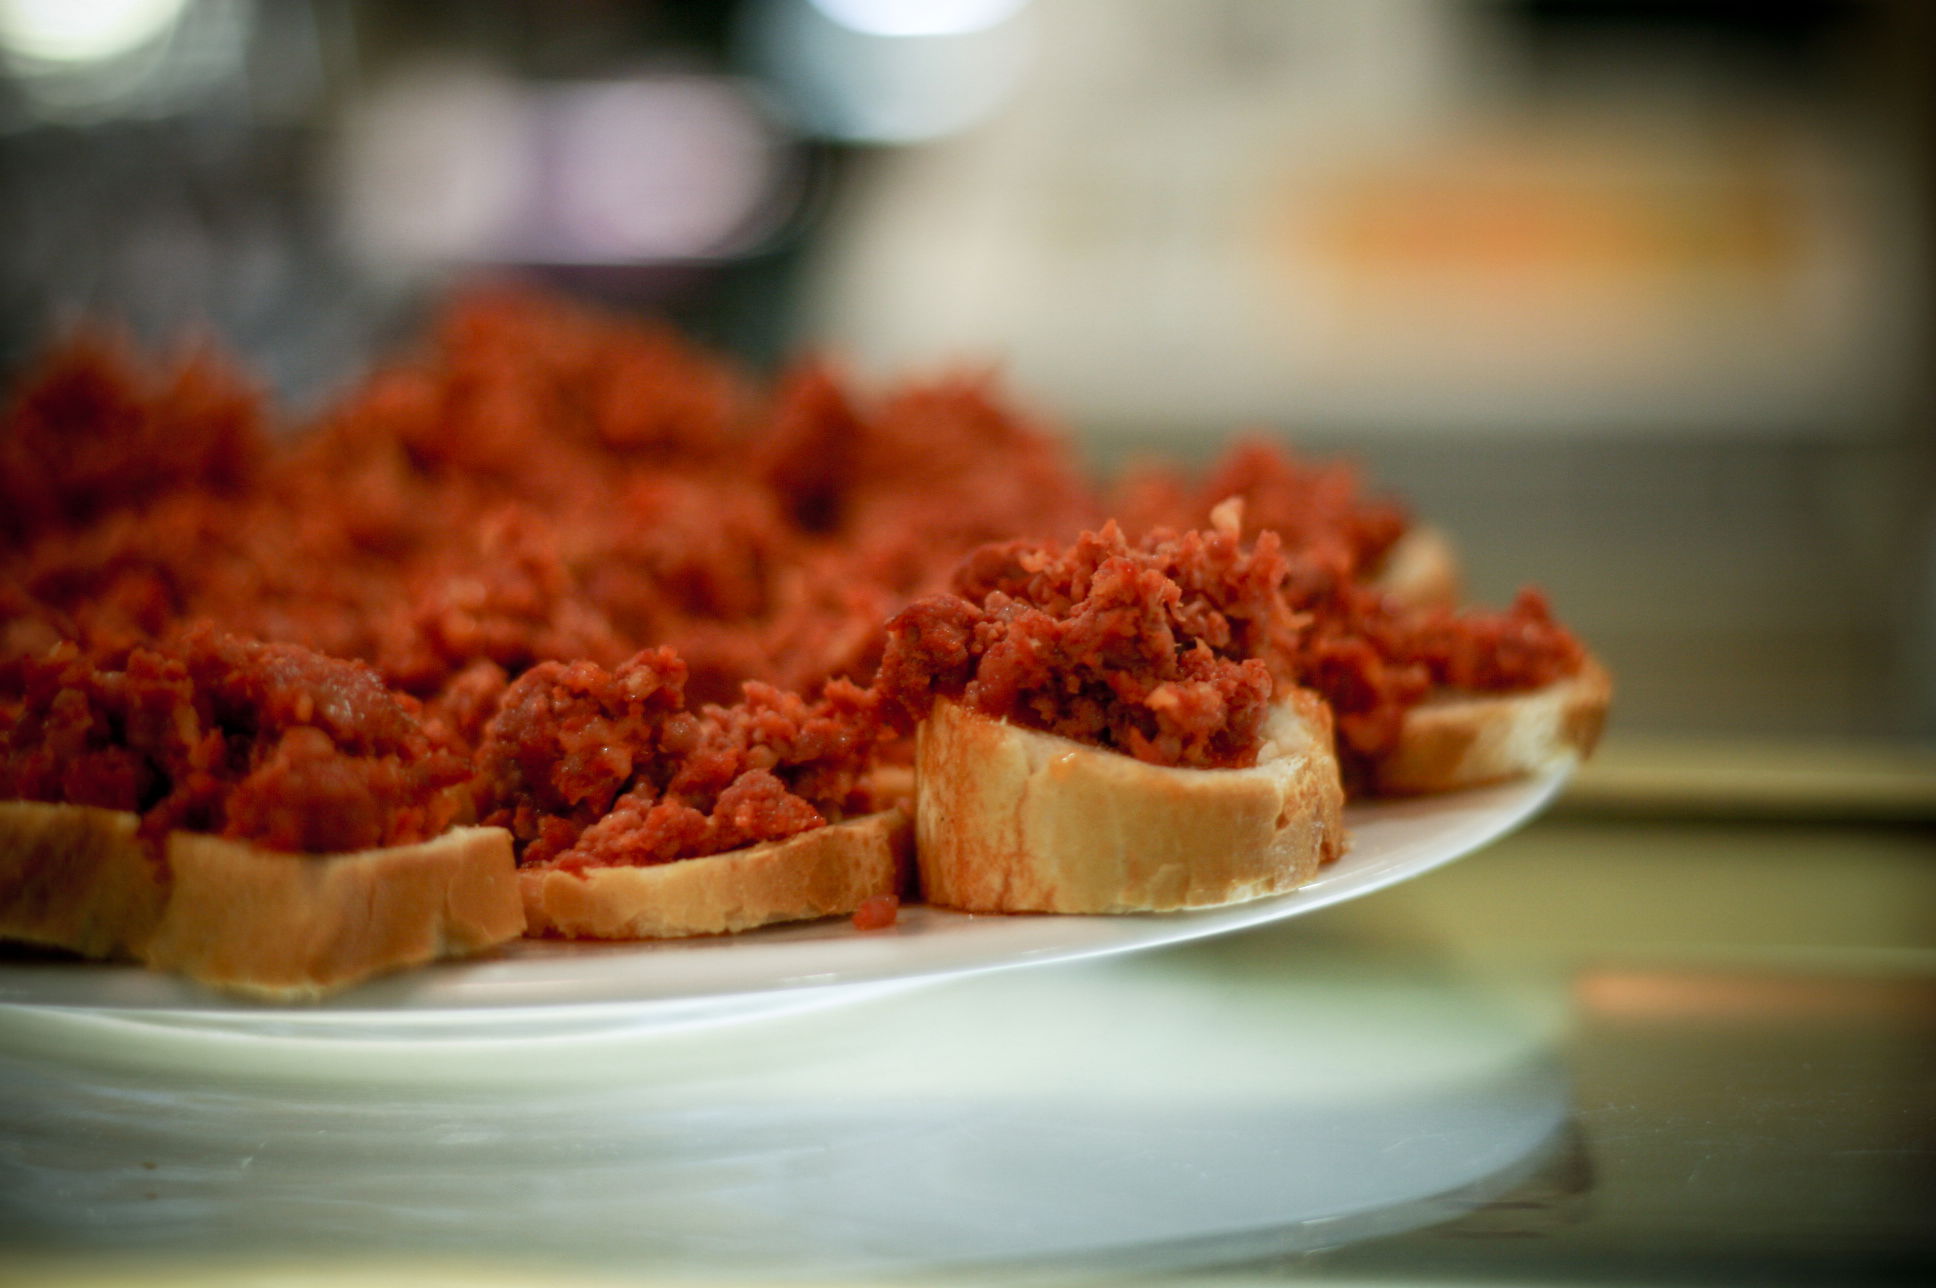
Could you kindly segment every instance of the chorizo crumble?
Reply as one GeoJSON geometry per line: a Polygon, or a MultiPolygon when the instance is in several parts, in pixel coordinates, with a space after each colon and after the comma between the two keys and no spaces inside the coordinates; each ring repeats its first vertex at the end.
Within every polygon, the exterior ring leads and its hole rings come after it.
{"type": "Polygon", "coordinates": [[[1200,476],[1149,465],[1095,490],[1060,439],[1007,405],[986,376],[955,376],[863,400],[826,364],[807,361],[766,387],[658,325],[600,315],[532,292],[494,288],[458,298],[419,349],[374,372],[306,426],[292,427],[217,353],[152,367],[100,333],[75,337],[26,374],[0,420],[0,796],[137,810],[150,837],[178,828],[245,838],[275,850],[321,853],[415,840],[472,820],[509,828],[522,863],[577,868],[672,861],[788,836],[871,809],[908,754],[906,731],[936,696],[1163,765],[1248,765],[1268,703],[1288,685],[1314,688],[1332,705],[1346,764],[1387,747],[1405,710],[1440,685],[1493,691],[1534,687],[1578,668],[1582,651],[1532,591],[1503,613],[1400,612],[1366,581],[1408,527],[1401,508],[1365,493],[1348,467],[1303,463],[1262,439],[1241,442],[1200,476]]]}

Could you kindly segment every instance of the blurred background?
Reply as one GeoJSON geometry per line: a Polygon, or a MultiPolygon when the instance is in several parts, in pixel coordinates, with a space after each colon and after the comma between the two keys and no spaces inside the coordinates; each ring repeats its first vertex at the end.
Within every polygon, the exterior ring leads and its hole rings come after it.
{"type": "Polygon", "coordinates": [[[1619,675],[1618,737],[1676,745],[1905,747],[1936,741],[1936,393],[1931,376],[1931,166],[1936,110],[1936,5],[1878,0],[1737,3],[1726,0],[741,0],[737,3],[388,4],[353,0],[0,0],[0,362],[16,368],[65,320],[104,313],[157,344],[212,329],[301,414],[418,321],[443,284],[482,274],[523,273],[601,301],[660,312],[762,370],[807,347],[832,351],[870,379],[990,364],[1105,468],[1149,449],[1201,460],[1238,429],[1269,428],[1316,453],[1349,455],[1459,538],[1478,597],[1499,603],[1523,582],[1539,582],[1619,675]]]}
{"type": "MultiPolygon", "coordinates": [[[[1614,731],[1563,807],[1477,861],[1289,925],[1128,963],[976,980],[773,1026],[452,1044],[261,1039],[0,1006],[0,1283],[154,1283],[156,1256],[326,1249],[319,1266],[408,1252],[504,1260],[430,1282],[508,1283],[532,1248],[627,1274],[727,1267],[904,1266],[958,1246],[995,1259],[1061,1237],[1253,1269],[1258,1281],[1549,1283],[1929,1283],[1936,873],[1936,261],[1936,4],[1921,0],[524,0],[0,0],[0,368],[15,369],[73,318],[106,315],[157,346],[212,332],[243,356],[298,421],[419,324],[450,283],[507,273],[670,319],[762,371],[807,348],[829,351],[872,382],[990,364],[1104,470],[1149,450],[1203,461],[1241,429],[1271,429],[1316,455],[1346,454],[1458,538],[1476,598],[1495,603],[1536,581],[1617,673],[1614,731]],[[1393,1175],[1424,1195],[1453,1163],[1473,1175],[1564,1118],[1539,1153],[1376,1229],[1323,1219],[1235,1246],[1146,1217],[1290,1222],[1305,1174],[1334,1207],[1393,1175]],[[108,1273],[58,1277],[21,1249],[121,1254],[108,1273]]],[[[218,1275],[199,1261],[165,1283],[320,1283],[322,1272],[218,1275]]]]}

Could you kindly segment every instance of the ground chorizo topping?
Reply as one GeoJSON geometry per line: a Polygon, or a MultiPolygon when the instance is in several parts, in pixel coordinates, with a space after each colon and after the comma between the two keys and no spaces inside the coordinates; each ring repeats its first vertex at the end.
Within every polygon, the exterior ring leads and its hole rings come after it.
{"type": "Polygon", "coordinates": [[[1110,498],[1119,521],[1133,534],[1161,527],[1185,529],[1207,526],[1216,507],[1236,498],[1242,505],[1242,530],[1249,535],[1276,531],[1286,548],[1317,560],[1338,563],[1348,576],[1374,570],[1411,525],[1405,509],[1389,499],[1366,495],[1357,471],[1349,463],[1304,461],[1263,438],[1249,437],[1235,443],[1195,482],[1176,466],[1149,462],[1123,473],[1110,498]]]}
{"type": "Polygon", "coordinates": [[[872,808],[863,780],[881,732],[875,697],[847,682],[831,683],[817,700],[750,682],[739,704],[686,709],[684,664],[669,648],[641,652],[609,672],[589,662],[538,664],[509,686],[481,741],[478,787],[480,819],[511,830],[521,863],[571,870],[668,862],[790,837],[872,808]]]}
{"type": "MultiPolygon", "coordinates": [[[[870,680],[884,648],[884,621],[916,592],[939,589],[957,557],[984,539],[1086,519],[1095,504],[1066,448],[994,398],[987,379],[949,379],[895,393],[871,407],[849,396],[824,364],[806,364],[764,398],[747,379],[659,326],[605,316],[511,288],[460,296],[420,351],[373,372],[296,437],[270,440],[255,395],[212,359],[154,370],[87,336],[50,356],[7,411],[0,446],[0,661],[32,670],[63,640],[86,658],[145,659],[190,621],[209,620],[234,636],[367,663],[387,698],[417,713],[418,732],[436,752],[472,756],[492,737],[498,777],[473,791],[516,820],[528,855],[678,857],[812,825],[851,805],[860,767],[879,740],[872,699],[837,679],[870,680]],[[546,778],[505,780],[507,749],[568,736],[586,702],[642,742],[643,766],[595,789],[582,756],[546,778]],[[609,685],[639,681],[643,646],[678,649],[677,710],[633,712],[609,685]],[[548,717],[528,704],[562,686],[575,700],[548,717]]],[[[174,781],[149,782],[148,747],[127,745],[122,787],[104,766],[121,727],[102,715],[81,789],[155,810],[162,793],[187,827],[250,827],[286,839],[290,825],[269,818],[272,792],[321,801],[329,756],[305,733],[263,752],[251,790],[223,788],[220,805],[181,806],[174,781]]],[[[0,719],[26,710],[0,696],[0,719]]]]}
{"type": "Polygon", "coordinates": [[[880,930],[893,926],[897,923],[900,904],[899,896],[892,894],[878,894],[868,896],[859,903],[851,917],[851,921],[855,929],[863,931],[880,930]]]}
{"type": "Polygon", "coordinates": [[[1160,533],[1132,545],[1114,523],[1079,538],[1068,550],[1019,542],[982,548],[957,572],[957,593],[921,599],[892,619],[878,685],[904,720],[920,720],[938,696],[952,697],[982,714],[1169,766],[1234,767],[1253,764],[1274,683],[1260,655],[1271,640],[1294,628],[1280,588],[1288,566],[1273,534],[1246,548],[1232,531],[1160,533]]]}
{"type": "Polygon", "coordinates": [[[1350,772],[1395,745],[1406,713],[1437,690],[1516,691],[1540,687],[1578,670],[1585,655],[1577,640],[1553,620],[1542,596],[1528,590],[1504,613],[1405,609],[1350,576],[1350,556],[1334,543],[1319,543],[1287,556],[1272,529],[1245,545],[1242,503],[1234,498],[1213,509],[1214,529],[1176,535],[1160,529],[1133,544],[1112,523],[1064,552],[1024,541],[984,546],[956,570],[956,594],[922,598],[891,620],[879,684],[904,723],[922,719],[938,695],[958,699],[975,711],[1166,765],[1237,766],[1252,763],[1265,708],[1274,690],[1305,686],[1323,697],[1334,715],[1340,751],[1350,772]]]}
{"type": "Polygon", "coordinates": [[[146,365],[117,344],[84,334],[47,356],[0,417],[0,794],[138,809],[151,835],[173,826],[245,837],[279,849],[337,849],[420,837],[473,813],[510,827],[524,862],[572,866],[667,861],[787,836],[869,807],[869,766],[908,769],[907,727],[938,695],[1164,765],[1247,765],[1267,702],[1289,684],[1317,688],[1332,704],[1347,757],[1388,748],[1407,709],[1436,688],[1524,689],[1577,669],[1581,650],[1534,595],[1501,615],[1401,614],[1362,584],[1406,527],[1402,509],[1364,493],[1349,468],[1306,463],[1262,442],[1242,443],[1198,478],[1167,467],[1131,475],[1104,505],[1056,434],[1007,405],[988,376],[955,375],[859,398],[826,362],[804,362],[767,390],[660,326],[612,317],[512,288],[458,297],[420,348],[371,373],[296,434],[272,436],[265,403],[216,357],[146,365]]]}
{"type": "Polygon", "coordinates": [[[0,417],[0,546],[55,529],[89,522],[114,509],[137,505],[181,488],[203,488],[232,496],[251,481],[267,450],[257,395],[226,363],[210,353],[197,353],[160,372],[145,370],[121,344],[89,332],[52,351],[0,417]]]}
{"type": "Polygon", "coordinates": [[[1273,671],[1320,693],[1332,711],[1348,783],[1362,779],[1364,765],[1395,747],[1407,712],[1437,691],[1510,692],[1539,688],[1579,671],[1586,653],[1576,637],[1555,621],[1542,594],[1524,590],[1504,612],[1401,609],[1376,591],[1350,581],[1324,585],[1314,578],[1293,605],[1305,624],[1287,650],[1272,658],[1273,671]]]}
{"type": "Polygon", "coordinates": [[[239,640],[201,627],[161,646],[132,648],[122,655],[89,656],[67,643],[42,656],[0,663],[0,690],[7,694],[4,755],[0,755],[0,797],[139,811],[147,837],[181,829],[245,839],[270,849],[329,854],[429,839],[444,831],[461,813],[464,766],[432,745],[409,701],[385,689],[375,672],[364,664],[328,658],[298,647],[239,640]]]}

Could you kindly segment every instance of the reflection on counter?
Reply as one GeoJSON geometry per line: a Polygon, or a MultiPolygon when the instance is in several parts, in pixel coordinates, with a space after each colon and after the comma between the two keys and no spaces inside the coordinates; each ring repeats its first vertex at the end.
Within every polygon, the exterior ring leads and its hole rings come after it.
{"type": "Polygon", "coordinates": [[[1273,927],[1134,957],[964,979],[837,1008],[705,1029],[495,1041],[335,1041],[174,1029],[22,1008],[0,1009],[0,1273],[18,1265],[35,1285],[149,1281],[278,1283],[260,1267],[296,1267],[290,1282],[615,1283],[683,1278],[1120,1278],[1124,1272],[1355,1283],[1928,1283],[1936,1261],[1927,1215],[1936,1177],[1935,834],[1919,825],[1573,816],[1552,818],[1431,875],[1273,927]]]}
{"type": "Polygon", "coordinates": [[[1578,1148],[1594,1167],[1588,1218],[1552,1222],[1536,1190],[1526,1185],[1441,1227],[1335,1254],[1329,1267],[1348,1277],[1397,1278],[1422,1262],[1501,1280],[1546,1282],[1587,1269],[1593,1281],[1785,1284],[1928,1283],[1936,1261],[1936,1231],[1927,1219],[1936,1188],[1936,1123],[1928,1093],[1936,1066],[1936,981],[1860,971],[1682,969],[1593,969],[1579,976],[1568,1064],[1575,1077],[1578,1148]]]}
{"type": "Polygon", "coordinates": [[[0,1235],[17,1249],[182,1255],[433,1255],[459,1247],[484,1261],[676,1272],[839,1275],[1014,1267],[1174,1269],[1306,1252],[1445,1221],[1514,1186],[1565,1146],[1566,1092],[1553,1048],[1561,1009],[1492,999],[1438,961],[1368,964],[1332,935],[1269,930],[1128,960],[985,977],[815,1014],[702,1032],[524,1042],[340,1042],[173,1031],[83,1014],[13,1010],[0,1017],[0,1133],[9,1141],[0,1235]]]}

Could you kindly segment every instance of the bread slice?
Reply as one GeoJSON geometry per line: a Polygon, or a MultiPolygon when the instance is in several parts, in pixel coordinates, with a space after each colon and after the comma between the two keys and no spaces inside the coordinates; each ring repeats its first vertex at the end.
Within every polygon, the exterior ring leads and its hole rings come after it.
{"type": "Polygon", "coordinates": [[[850,914],[870,897],[898,894],[908,861],[913,832],[907,812],[897,808],[817,828],[782,841],[763,843],[724,853],[645,866],[616,866],[573,872],[541,867],[521,869],[519,879],[531,935],[614,940],[660,939],[738,932],[769,924],[850,914]]]}
{"type": "Polygon", "coordinates": [[[290,855],[223,838],[185,833],[170,834],[159,857],[137,836],[138,818],[132,813],[61,804],[0,801],[0,938],[65,949],[90,957],[133,959],[222,990],[276,1000],[309,1000],[389,970],[482,950],[520,935],[523,924],[509,834],[497,828],[459,828],[432,841],[338,855],[290,855]]]}
{"type": "Polygon", "coordinates": [[[1264,728],[1265,746],[1255,767],[1239,769],[1168,768],[983,716],[942,698],[919,728],[917,755],[917,860],[924,896],[930,903],[975,912],[1120,913],[1210,907],[1281,893],[1306,882],[1344,849],[1343,798],[1327,712],[1314,696],[1303,692],[1274,708],[1264,728]]]}
{"type": "Polygon", "coordinates": [[[140,817],[130,812],[69,805],[0,801],[0,939],[58,948],[96,959],[140,958],[166,915],[169,893],[164,869],[136,837],[140,817]]]}
{"type": "Polygon", "coordinates": [[[1391,600],[1407,608],[1457,607],[1462,594],[1462,574],[1452,542],[1441,530],[1427,525],[1410,528],[1379,562],[1370,579],[1370,584],[1383,592],[1391,600]]]}
{"type": "Polygon", "coordinates": [[[1535,691],[1501,694],[1449,693],[1433,697],[1407,714],[1396,750],[1373,764],[1371,789],[1382,795],[1407,795],[1449,791],[1495,783],[1576,763],[1591,753],[1602,731],[1611,697],[1611,676],[1591,657],[1577,674],[1535,691]]]}

